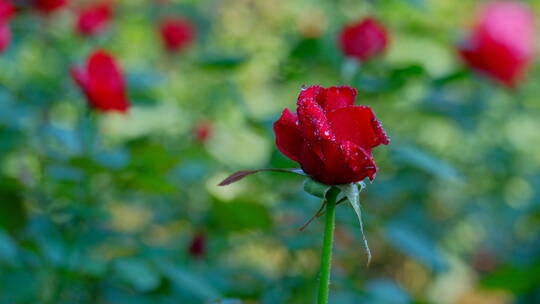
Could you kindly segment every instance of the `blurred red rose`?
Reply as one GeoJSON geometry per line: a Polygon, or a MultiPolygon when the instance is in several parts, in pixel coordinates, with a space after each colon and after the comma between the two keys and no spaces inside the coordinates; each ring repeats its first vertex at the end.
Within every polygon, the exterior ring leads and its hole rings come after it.
{"type": "Polygon", "coordinates": [[[388,44],[388,35],[384,26],[372,18],[365,18],[358,22],[344,27],[339,37],[339,43],[344,54],[349,57],[354,58],[360,61],[366,61],[383,52],[386,48],[388,44]]]}
{"type": "Polygon", "coordinates": [[[514,87],[522,78],[526,68],[533,59],[535,42],[534,15],[526,4],[514,1],[496,1],[483,6],[479,14],[478,20],[465,42],[459,46],[459,51],[465,62],[473,68],[486,74],[507,87],[514,87]]]}
{"type": "Polygon", "coordinates": [[[61,8],[67,4],[69,0],[35,0],[34,4],[37,10],[44,14],[49,14],[61,8]]]}
{"type": "Polygon", "coordinates": [[[173,19],[166,19],[161,23],[160,28],[160,32],[164,45],[167,50],[171,52],[175,52],[179,51],[183,49],[193,41],[195,37],[195,31],[191,23],[184,19],[177,18],[173,19]]]}
{"type": "Polygon", "coordinates": [[[194,127],[193,132],[193,134],[195,138],[198,142],[203,143],[207,141],[208,139],[212,134],[212,126],[209,122],[205,121],[201,122],[200,122],[194,127]]]}
{"type": "Polygon", "coordinates": [[[355,106],[354,101],[357,94],[356,90],[348,86],[324,88],[319,86],[311,86],[301,91],[297,103],[297,114],[285,109],[281,117],[274,125],[277,147],[287,157],[299,163],[304,171],[316,180],[329,185],[350,183],[360,181],[367,177],[373,180],[378,170],[372,156],[372,148],[382,144],[389,144],[389,140],[382,127],[370,107],[364,106],[355,106]]]}
{"type": "Polygon", "coordinates": [[[11,32],[9,24],[6,22],[0,22],[0,53],[6,50],[9,45],[11,41],[11,32]]]}
{"type": "Polygon", "coordinates": [[[85,36],[89,36],[97,34],[104,30],[111,19],[113,14],[113,8],[111,3],[105,2],[94,4],[80,11],[77,20],[77,30],[81,35],[85,36]]]}
{"type": "Polygon", "coordinates": [[[15,9],[10,0],[0,0],[0,23],[7,22],[11,16],[15,13],[15,9]]]}
{"type": "Polygon", "coordinates": [[[190,242],[189,246],[188,251],[190,255],[191,256],[195,258],[200,258],[204,256],[206,252],[206,237],[204,233],[199,232],[194,235],[190,242]]]}
{"type": "Polygon", "coordinates": [[[9,45],[11,41],[11,31],[10,26],[8,22],[9,20],[15,12],[15,9],[11,2],[7,0],[0,0],[0,53],[6,50],[9,45]]]}
{"type": "Polygon", "coordinates": [[[86,66],[82,67],[73,67],[71,71],[74,79],[86,96],[90,105],[94,108],[104,112],[113,111],[125,112],[130,106],[129,100],[127,99],[124,78],[121,70],[114,58],[103,50],[98,50],[93,53],[87,61],[86,66]]]}

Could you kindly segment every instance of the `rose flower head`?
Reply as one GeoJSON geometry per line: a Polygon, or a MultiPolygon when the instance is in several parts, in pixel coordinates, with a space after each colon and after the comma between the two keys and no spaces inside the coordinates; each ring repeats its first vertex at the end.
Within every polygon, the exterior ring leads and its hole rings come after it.
{"type": "Polygon", "coordinates": [[[86,96],[89,103],[95,109],[105,112],[111,111],[126,112],[130,105],[129,101],[126,95],[125,82],[122,72],[114,57],[102,50],[97,50],[88,59],[85,66],[72,68],[71,72],[74,79],[86,96]]]}
{"type": "Polygon", "coordinates": [[[342,50],[345,55],[363,62],[368,60],[378,55],[384,51],[388,44],[388,35],[384,26],[373,18],[368,17],[363,19],[356,23],[345,26],[342,30],[339,36],[339,43],[342,50]]]}
{"type": "Polygon", "coordinates": [[[177,52],[182,50],[186,48],[195,38],[195,31],[193,25],[187,20],[180,18],[169,18],[162,21],[159,31],[164,45],[166,49],[170,52],[177,52]]]}
{"type": "Polygon", "coordinates": [[[346,86],[324,88],[320,86],[311,86],[301,90],[297,103],[297,113],[285,109],[278,121],[273,124],[277,147],[288,158],[299,163],[303,171],[319,182],[330,185],[345,184],[361,181],[367,177],[372,181],[378,169],[372,157],[372,149],[381,144],[389,144],[389,139],[371,108],[367,106],[355,106],[354,103],[357,93],[356,89],[346,86]]]}
{"type": "Polygon", "coordinates": [[[472,68],[483,73],[507,87],[514,88],[523,77],[526,69],[532,61],[534,53],[535,38],[534,15],[528,6],[522,2],[512,1],[495,1],[482,6],[475,25],[465,40],[457,49],[465,62],[472,68]]]}

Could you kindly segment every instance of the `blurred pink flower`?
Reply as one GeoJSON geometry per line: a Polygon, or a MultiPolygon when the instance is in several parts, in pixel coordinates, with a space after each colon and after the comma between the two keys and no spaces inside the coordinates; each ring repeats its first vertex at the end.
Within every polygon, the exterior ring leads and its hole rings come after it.
{"type": "Polygon", "coordinates": [[[11,32],[9,24],[6,22],[0,22],[0,53],[6,50],[9,45],[11,41],[11,32]]]}
{"type": "Polygon", "coordinates": [[[458,47],[459,52],[464,60],[470,67],[486,74],[507,87],[514,88],[523,77],[526,69],[533,59],[535,42],[534,15],[526,4],[514,1],[496,1],[483,6],[480,11],[476,24],[463,44],[458,47]]]}

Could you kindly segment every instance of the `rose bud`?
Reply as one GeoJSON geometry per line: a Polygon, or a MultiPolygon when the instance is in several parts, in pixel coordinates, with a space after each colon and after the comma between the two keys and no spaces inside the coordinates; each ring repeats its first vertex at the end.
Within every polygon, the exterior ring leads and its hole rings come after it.
{"type": "Polygon", "coordinates": [[[15,9],[10,0],[0,0],[0,23],[4,23],[8,21],[13,15],[15,13],[15,9]]]}
{"type": "Polygon", "coordinates": [[[113,57],[104,51],[98,50],[93,53],[87,61],[86,66],[82,67],[74,67],[70,70],[75,81],[84,93],[91,107],[104,112],[111,111],[126,112],[130,105],[126,95],[125,82],[120,68],[113,57]]]}
{"type": "Polygon", "coordinates": [[[200,258],[204,256],[206,252],[206,237],[204,233],[198,233],[193,236],[193,237],[190,242],[189,246],[188,251],[190,255],[191,256],[195,258],[200,258]]]}
{"type": "Polygon", "coordinates": [[[526,68],[532,61],[534,53],[535,38],[534,21],[534,15],[526,4],[514,1],[497,1],[485,5],[481,9],[476,23],[463,44],[458,47],[458,51],[465,62],[472,68],[481,72],[509,88],[513,88],[523,78],[526,68]]]}
{"type": "Polygon", "coordinates": [[[15,12],[15,9],[11,2],[7,0],[0,0],[0,53],[6,50],[9,45],[11,41],[11,30],[8,22],[15,12]]]}
{"type": "Polygon", "coordinates": [[[9,45],[11,41],[11,32],[9,24],[6,22],[0,22],[0,53],[6,50],[9,45]]]}
{"type": "Polygon", "coordinates": [[[358,22],[344,27],[339,37],[339,43],[344,54],[349,57],[356,59],[362,62],[368,60],[384,51],[388,44],[388,35],[384,26],[372,18],[366,18],[358,22]]]}
{"type": "Polygon", "coordinates": [[[356,89],[347,86],[324,88],[320,86],[311,86],[301,91],[297,101],[297,114],[285,109],[280,118],[274,125],[277,147],[283,154],[292,160],[298,162],[304,171],[314,179],[328,185],[344,184],[361,181],[367,177],[372,181],[378,169],[372,157],[372,149],[381,144],[389,144],[389,140],[382,127],[370,107],[366,106],[355,106],[354,103],[357,93],[356,89]]]}
{"type": "Polygon", "coordinates": [[[193,132],[193,134],[196,140],[200,143],[205,143],[212,134],[212,126],[209,122],[203,121],[204,122],[200,122],[194,127],[193,132]]]}
{"type": "Polygon", "coordinates": [[[40,12],[44,14],[50,14],[65,6],[68,2],[68,0],[35,0],[34,5],[35,3],[35,8],[40,12]]]}
{"type": "Polygon", "coordinates": [[[177,18],[175,19],[167,19],[163,21],[160,26],[160,32],[164,46],[170,52],[177,52],[182,50],[194,40],[195,36],[195,31],[192,25],[188,20],[182,19],[177,18]]]}
{"type": "Polygon", "coordinates": [[[76,27],[79,34],[85,36],[90,36],[98,34],[106,28],[112,17],[113,11],[112,5],[108,2],[104,2],[95,4],[84,9],[78,15],[76,27]]]}

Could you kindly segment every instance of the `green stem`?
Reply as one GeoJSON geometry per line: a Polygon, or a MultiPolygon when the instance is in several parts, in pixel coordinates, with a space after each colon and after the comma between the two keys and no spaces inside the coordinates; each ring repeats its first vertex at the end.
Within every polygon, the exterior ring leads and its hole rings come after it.
{"type": "Polygon", "coordinates": [[[318,304],[328,304],[328,299],[331,269],[332,255],[333,239],[335,223],[335,214],[336,198],[340,190],[334,187],[328,192],[326,199],[326,214],[324,236],[321,260],[321,264],[319,284],[318,304]]]}

